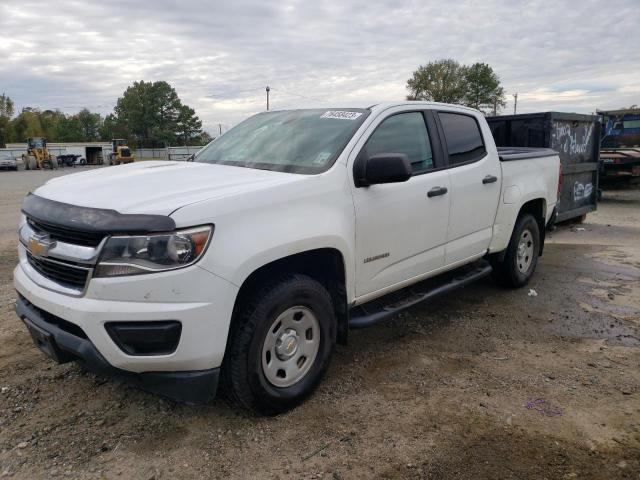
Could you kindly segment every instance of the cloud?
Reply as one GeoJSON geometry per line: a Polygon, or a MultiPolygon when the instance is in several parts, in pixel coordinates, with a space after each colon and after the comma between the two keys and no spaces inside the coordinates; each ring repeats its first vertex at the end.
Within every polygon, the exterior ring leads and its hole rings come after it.
{"type": "Polygon", "coordinates": [[[452,57],[464,63],[487,62],[498,72],[509,95],[518,91],[518,111],[563,110],[589,112],[597,108],[614,108],[640,102],[640,53],[633,42],[640,19],[637,0],[612,0],[606,6],[595,0],[553,2],[496,0],[451,2],[442,0],[325,1],[305,2],[301,0],[212,2],[207,0],[169,0],[80,2],[76,0],[3,0],[0,4],[0,87],[22,107],[58,108],[69,113],[85,107],[107,114],[128,85],[137,80],[165,80],[175,87],[182,100],[194,108],[210,131],[216,131],[219,123],[227,127],[265,108],[265,86],[270,84],[272,108],[297,108],[321,105],[370,104],[386,100],[404,99],[406,81],[417,66],[434,59],[452,57]]]}

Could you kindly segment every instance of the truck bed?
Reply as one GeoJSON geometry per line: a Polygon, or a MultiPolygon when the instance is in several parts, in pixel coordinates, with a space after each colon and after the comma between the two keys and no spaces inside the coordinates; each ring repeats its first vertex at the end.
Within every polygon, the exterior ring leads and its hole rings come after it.
{"type": "Polygon", "coordinates": [[[558,152],[550,148],[541,148],[519,147],[499,147],[497,148],[500,161],[507,161],[524,160],[534,158],[538,158],[558,155],[558,152]]]}

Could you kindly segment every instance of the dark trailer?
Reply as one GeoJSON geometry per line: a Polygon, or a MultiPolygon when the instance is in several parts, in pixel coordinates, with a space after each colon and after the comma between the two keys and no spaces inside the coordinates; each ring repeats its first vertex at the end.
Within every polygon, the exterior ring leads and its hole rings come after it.
{"type": "Polygon", "coordinates": [[[600,129],[600,122],[598,116],[556,112],[535,113],[490,117],[486,119],[491,129],[497,147],[524,147],[551,148],[559,153],[563,175],[563,181],[557,213],[557,221],[563,221],[582,216],[597,209],[598,172],[600,129]]]}
{"type": "Polygon", "coordinates": [[[605,111],[596,111],[602,118],[601,146],[600,155],[600,181],[613,180],[630,182],[640,177],[640,108],[630,108],[621,110],[605,111]]]}

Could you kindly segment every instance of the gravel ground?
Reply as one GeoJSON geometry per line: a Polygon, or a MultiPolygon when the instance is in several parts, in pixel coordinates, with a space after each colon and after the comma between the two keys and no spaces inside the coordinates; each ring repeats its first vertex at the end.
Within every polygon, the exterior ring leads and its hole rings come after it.
{"type": "Polygon", "coordinates": [[[103,478],[162,479],[203,478],[320,478],[331,479],[392,478],[486,478],[497,479],[552,478],[640,478],[640,193],[637,189],[606,192],[597,212],[589,215],[585,224],[562,226],[552,234],[530,286],[519,290],[502,290],[488,279],[426,305],[419,306],[373,328],[351,333],[349,346],[339,346],[327,378],[310,400],[290,413],[273,418],[252,418],[230,408],[221,399],[206,407],[186,407],[140,392],[110,379],[83,372],[77,364],[55,365],[38,351],[13,311],[15,298],[10,276],[17,261],[15,230],[22,196],[51,176],[69,173],[70,169],[56,172],[0,172],[0,475],[15,478],[103,478]]]}

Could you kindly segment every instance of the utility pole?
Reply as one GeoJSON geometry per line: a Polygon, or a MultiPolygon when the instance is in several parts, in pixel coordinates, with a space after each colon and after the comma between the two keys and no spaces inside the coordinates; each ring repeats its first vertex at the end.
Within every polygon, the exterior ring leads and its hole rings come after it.
{"type": "Polygon", "coordinates": [[[517,111],[517,105],[518,93],[514,93],[516,94],[513,94],[514,100],[514,115],[516,115],[517,111]]]}
{"type": "Polygon", "coordinates": [[[266,102],[267,100],[266,108],[267,112],[269,109],[269,97],[270,87],[268,86],[266,86],[266,102]]]}

